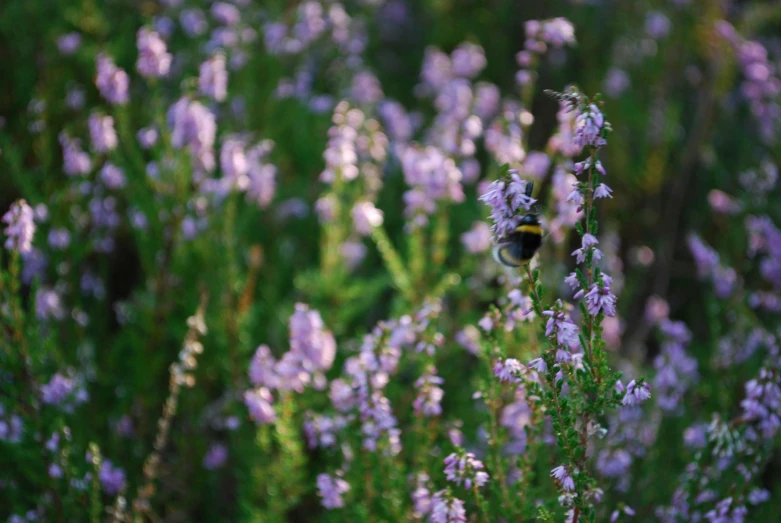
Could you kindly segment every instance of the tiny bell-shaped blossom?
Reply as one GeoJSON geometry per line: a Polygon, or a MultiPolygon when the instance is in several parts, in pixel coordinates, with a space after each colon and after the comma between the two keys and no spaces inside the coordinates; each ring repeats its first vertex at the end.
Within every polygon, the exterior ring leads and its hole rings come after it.
{"type": "Polygon", "coordinates": [[[32,242],[36,227],[34,220],[34,211],[25,200],[21,199],[11,205],[10,209],[2,216],[2,222],[7,225],[3,232],[6,236],[5,247],[21,254],[26,254],[32,251],[32,242]]]}
{"type": "Polygon", "coordinates": [[[108,152],[116,148],[118,144],[118,138],[114,126],[114,121],[113,117],[96,113],[92,113],[89,118],[88,123],[90,137],[93,149],[99,153],[103,153],[108,152]]]}
{"type": "Polygon", "coordinates": [[[137,33],[137,45],[139,53],[136,68],[141,76],[149,78],[153,78],[164,77],[169,73],[172,61],[172,55],[167,52],[166,43],[157,32],[143,26],[137,33]]]}
{"type": "Polygon", "coordinates": [[[330,510],[336,508],[340,508],[344,506],[342,495],[350,490],[350,485],[343,479],[337,476],[333,476],[328,474],[319,474],[317,478],[317,483],[318,495],[322,498],[321,502],[324,508],[330,510]]]}
{"type": "Polygon", "coordinates": [[[367,201],[363,201],[355,204],[351,212],[354,227],[357,233],[362,236],[367,236],[371,234],[374,229],[382,225],[383,221],[383,212],[375,207],[374,203],[367,201]]]}
{"type": "Polygon", "coordinates": [[[97,71],[95,83],[102,96],[110,103],[116,105],[124,105],[129,100],[129,78],[126,72],[120,68],[116,66],[112,59],[104,54],[99,54],[96,60],[96,67],[97,71]]]}
{"type": "Polygon", "coordinates": [[[645,382],[638,384],[636,380],[632,380],[626,387],[626,391],[621,403],[624,405],[634,405],[643,402],[651,397],[650,391],[651,387],[645,382]]]}
{"type": "Polygon", "coordinates": [[[489,479],[488,473],[483,470],[484,466],[482,462],[477,459],[473,453],[452,453],[444,459],[445,467],[444,472],[448,481],[454,482],[458,485],[463,484],[466,489],[470,490],[472,486],[481,487],[487,483],[489,479]]]}
{"type": "Polygon", "coordinates": [[[431,501],[431,511],[429,515],[429,521],[432,523],[465,523],[467,520],[463,501],[452,496],[448,489],[436,492],[431,501]]]}
{"type": "Polygon", "coordinates": [[[508,358],[504,360],[498,360],[494,366],[494,374],[501,382],[512,382],[516,383],[521,381],[520,377],[523,370],[525,370],[522,364],[516,358],[508,358]]]}
{"type": "Polygon", "coordinates": [[[221,102],[225,100],[227,96],[227,89],[228,75],[226,67],[226,60],[225,56],[221,54],[217,54],[208,59],[199,66],[199,90],[203,95],[211,97],[216,101],[221,102]]]}
{"type": "Polygon", "coordinates": [[[574,491],[575,487],[573,478],[568,470],[564,465],[560,465],[552,470],[550,476],[556,479],[560,484],[561,488],[565,491],[569,492],[574,491]]]}

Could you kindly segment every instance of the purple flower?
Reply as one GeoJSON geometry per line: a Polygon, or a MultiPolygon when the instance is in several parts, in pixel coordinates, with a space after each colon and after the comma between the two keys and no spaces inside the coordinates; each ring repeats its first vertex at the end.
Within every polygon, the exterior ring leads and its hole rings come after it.
{"type": "Polygon", "coordinates": [[[129,78],[126,72],[116,66],[111,58],[104,54],[98,54],[96,61],[97,74],[95,81],[97,87],[104,98],[112,104],[121,105],[127,103],[129,96],[129,78]]]}
{"type": "Polygon", "coordinates": [[[275,372],[276,361],[270,349],[267,345],[260,345],[256,350],[249,367],[249,377],[252,384],[257,387],[264,386],[273,389],[277,387],[277,376],[275,372]]]}
{"type": "Polygon", "coordinates": [[[212,15],[217,22],[224,25],[230,26],[238,24],[241,19],[241,14],[236,6],[233,5],[226,2],[217,2],[212,5],[211,12],[212,15]]]}
{"type": "Polygon", "coordinates": [[[482,47],[471,43],[466,42],[459,45],[451,54],[452,71],[458,76],[466,78],[472,78],[478,75],[486,65],[487,61],[482,47]]]}
{"type": "Polygon", "coordinates": [[[343,479],[337,476],[333,476],[328,474],[319,474],[317,477],[317,483],[318,495],[322,498],[321,502],[324,508],[330,510],[336,508],[340,508],[344,506],[342,495],[350,490],[350,485],[343,479]]]}
{"type": "Polygon", "coordinates": [[[664,14],[658,11],[651,11],[647,13],[645,21],[645,31],[652,39],[657,40],[661,39],[667,36],[671,29],[671,23],[668,17],[664,14]]]}
{"type": "Polygon", "coordinates": [[[196,167],[209,171],[213,170],[215,166],[215,161],[213,148],[216,134],[216,123],[214,114],[201,103],[185,98],[181,98],[168,111],[168,122],[171,129],[171,142],[174,148],[189,147],[196,167]]]}
{"type": "Polygon", "coordinates": [[[521,381],[520,376],[525,369],[517,359],[512,358],[508,358],[504,360],[498,360],[494,366],[494,374],[500,381],[507,382],[512,382],[516,383],[521,381]]]}
{"type": "Polygon", "coordinates": [[[431,501],[431,509],[428,520],[432,523],[464,523],[467,521],[464,506],[464,502],[452,496],[448,490],[442,490],[435,493],[431,501]]]}
{"type": "Polygon", "coordinates": [[[382,100],[384,95],[379,81],[374,74],[368,71],[361,71],[354,76],[352,82],[351,95],[353,100],[359,104],[375,104],[382,100]]]}
{"type": "Polygon", "coordinates": [[[576,145],[582,147],[588,145],[596,147],[600,147],[605,144],[605,140],[600,137],[605,121],[604,117],[598,107],[594,104],[590,104],[579,112],[576,117],[573,141],[576,145]]]}
{"type": "Polygon", "coordinates": [[[32,248],[32,242],[36,228],[34,217],[34,211],[23,198],[11,204],[9,210],[2,216],[2,222],[7,225],[3,232],[6,235],[5,248],[19,253],[23,255],[31,252],[32,248]]]}
{"type": "Polygon", "coordinates": [[[604,183],[600,183],[597,187],[594,192],[594,198],[612,198],[612,189],[604,183]]]}
{"type": "MultiPolygon", "coordinates": [[[[615,309],[616,297],[611,291],[609,282],[605,280],[603,275],[603,281],[593,283],[588,291],[585,295],[586,304],[589,314],[596,316],[602,312],[607,316],[615,316],[616,311],[615,309]]],[[[580,299],[584,293],[584,289],[575,294],[575,299],[580,299]]]]}
{"type": "Polygon", "coordinates": [[[719,255],[698,236],[695,234],[690,234],[688,240],[688,245],[697,266],[698,274],[701,279],[712,274],[719,264],[719,255]]]}
{"type": "Polygon", "coordinates": [[[353,270],[358,267],[365,257],[367,252],[367,249],[363,242],[359,241],[344,241],[340,247],[340,253],[348,270],[353,270]]]}
{"type": "Polygon", "coordinates": [[[570,348],[580,347],[578,335],[578,328],[565,312],[551,310],[547,310],[542,313],[549,318],[546,324],[546,336],[550,337],[555,334],[559,346],[570,348]]]}
{"type": "Polygon", "coordinates": [[[353,225],[355,230],[359,235],[364,236],[370,235],[375,228],[381,226],[383,222],[383,212],[375,207],[374,203],[367,201],[362,201],[355,204],[351,212],[353,220],[353,225]]]}
{"type": "Polygon", "coordinates": [[[561,488],[565,491],[573,491],[575,488],[575,486],[573,478],[568,470],[564,465],[560,465],[552,470],[550,476],[556,479],[560,484],[561,488]]]}
{"type": "Polygon", "coordinates": [[[269,390],[264,387],[261,387],[255,390],[249,390],[244,393],[244,402],[249,412],[251,418],[259,425],[273,423],[276,419],[276,413],[273,406],[273,398],[269,390]]]}
{"type": "Polygon", "coordinates": [[[289,319],[290,337],[290,352],[301,357],[304,366],[313,370],[328,370],[332,366],[336,351],[336,345],[333,335],[327,330],[318,311],[309,309],[307,305],[299,303],[295,307],[295,312],[289,319]]]}
{"type": "Polygon", "coordinates": [[[478,487],[482,487],[487,483],[489,476],[484,470],[484,465],[471,453],[462,453],[460,454],[452,453],[444,459],[445,467],[444,471],[447,480],[455,483],[459,485],[463,484],[467,490],[471,489],[473,484],[478,487]]]}
{"type": "Polygon", "coordinates": [[[154,146],[157,142],[159,135],[158,130],[154,127],[147,127],[139,130],[137,134],[137,139],[140,145],[144,149],[148,149],[154,146]]]}
{"type": "Polygon", "coordinates": [[[432,500],[432,496],[427,484],[429,480],[428,474],[424,473],[420,473],[416,475],[416,488],[411,494],[413,505],[414,515],[419,518],[425,517],[431,510],[432,500]]]}
{"type": "Polygon", "coordinates": [[[191,37],[199,36],[205,33],[208,29],[208,24],[202,10],[195,8],[189,8],[181,11],[179,18],[180,24],[187,35],[191,37]]]}
{"type": "Polygon", "coordinates": [[[634,405],[643,402],[651,397],[650,391],[651,387],[646,383],[638,384],[636,380],[632,380],[626,387],[626,391],[621,403],[624,405],[634,405]]]}
{"type": "Polygon", "coordinates": [[[525,194],[527,182],[519,177],[516,171],[510,171],[510,177],[492,182],[485,193],[479,198],[492,208],[491,217],[494,223],[493,230],[497,236],[501,237],[513,232],[520,222],[521,217],[518,213],[522,207],[528,211],[536,200],[525,194]]]}
{"type": "Polygon", "coordinates": [[[41,400],[44,404],[59,405],[63,403],[74,394],[77,388],[74,380],[58,373],[56,373],[47,384],[41,385],[40,390],[41,400]]]}
{"type": "Polygon", "coordinates": [[[114,466],[110,460],[104,460],[101,464],[99,473],[99,477],[102,487],[106,494],[112,496],[117,494],[125,488],[125,474],[123,469],[114,466]]]}
{"type": "Polygon", "coordinates": [[[722,191],[713,188],[708,195],[708,200],[709,204],[714,211],[721,214],[733,215],[741,211],[742,205],[722,191]]]}
{"type": "Polygon", "coordinates": [[[539,357],[529,362],[528,367],[532,369],[541,374],[546,374],[548,370],[547,364],[543,358],[539,357]]]}
{"type": "Polygon", "coordinates": [[[50,231],[48,237],[48,242],[51,247],[56,250],[63,250],[67,248],[70,244],[71,238],[70,231],[65,228],[55,228],[50,231]]]}
{"type": "Polygon", "coordinates": [[[217,54],[208,59],[200,65],[199,72],[199,91],[203,94],[212,98],[216,101],[221,102],[225,100],[227,96],[227,90],[228,74],[226,68],[226,61],[225,56],[221,54],[217,54]]]}
{"type": "Polygon", "coordinates": [[[81,149],[79,140],[69,138],[65,133],[61,133],[59,138],[63,151],[63,169],[67,175],[71,176],[89,173],[92,168],[92,163],[88,154],[81,149]]]}
{"type": "Polygon", "coordinates": [[[137,33],[137,45],[139,53],[136,68],[141,76],[149,78],[157,78],[166,76],[169,73],[172,61],[172,55],[167,52],[166,44],[157,32],[153,31],[143,26],[137,33]]]}
{"type": "Polygon", "coordinates": [[[435,368],[431,370],[419,378],[414,385],[418,392],[413,404],[414,411],[418,416],[429,417],[438,416],[442,413],[441,402],[444,395],[444,391],[440,386],[444,382],[443,378],[437,376],[435,368]]]}
{"type": "Polygon", "coordinates": [[[107,162],[100,171],[100,178],[104,185],[109,189],[113,189],[115,190],[124,188],[126,184],[126,179],[122,169],[109,162],[107,162]]]}
{"type": "Polygon", "coordinates": [[[781,390],[776,371],[763,367],[760,371],[758,377],[747,382],[745,386],[746,396],[741,403],[744,418],[755,423],[765,438],[770,439],[776,435],[781,427],[781,390]]]}
{"type": "Polygon", "coordinates": [[[491,230],[489,225],[482,221],[474,222],[471,230],[461,235],[461,241],[468,252],[474,254],[487,251],[491,246],[491,230]]]}
{"type": "MultiPolygon", "coordinates": [[[[560,48],[566,45],[575,45],[575,33],[573,24],[566,19],[561,17],[557,17],[549,20],[543,21],[540,28],[539,38],[544,42],[556,48],[560,48]]],[[[527,37],[530,37],[528,30],[527,26],[527,37]]],[[[532,30],[532,33],[536,35],[536,31],[532,30]]]]}
{"type": "Polygon", "coordinates": [[[205,469],[210,470],[214,470],[222,467],[228,459],[228,450],[226,446],[218,443],[211,446],[204,457],[202,464],[205,469]]]}
{"type": "Polygon", "coordinates": [[[78,86],[72,88],[66,93],[65,102],[70,109],[77,110],[81,109],[84,105],[85,99],[85,94],[83,89],[78,86]]]}
{"type": "Polygon", "coordinates": [[[75,53],[81,45],[81,35],[76,32],[72,32],[63,35],[57,38],[57,46],[60,53],[65,56],[69,56],[75,53]]]}
{"type": "Polygon", "coordinates": [[[36,312],[36,316],[41,320],[53,319],[58,320],[64,320],[66,312],[63,306],[59,293],[54,289],[46,287],[41,287],[37,290],[35,300],[36,312]]]}
{"type": "Polygon", "coordinates": [[[614,98],[618,98],[626,89],[630,87],[631,83],[629,76],[624,70],[614,67],[608,70],[608,71],[603,84],[603,88],[607,96],[614,98]]]}
{"type": "Polygon", "coordinates": [[[53,463],[49,465],[48,470],[48,475],[53,479],[57,479],[62,477],[63,475],[63,471],[61,467],[57,464],[53,463]]]}
{"type": "Polygon", "coordinates": [[[118,138],[114,126],[114,121],[113,117],[93,112],[90,116],[88,122],[90,137],[93,149],[99,153],[106,153],[116,148],[118,144],[118,138]]]}

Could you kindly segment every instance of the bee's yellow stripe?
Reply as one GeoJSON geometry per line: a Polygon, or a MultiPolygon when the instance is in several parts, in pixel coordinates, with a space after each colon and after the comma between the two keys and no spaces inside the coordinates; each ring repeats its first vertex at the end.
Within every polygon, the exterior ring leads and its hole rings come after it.
{"type": "Polygon", "coordinates": [[[516,228],[516,232],[527,233],[533,234],[542,235],[542,230],[541,226],[537,225],[522,225],[516,228]]]}
{"type": "Polygon", "coordinates": [[[531,260],[518,258],[512,255],[509,250],[506,246],[500,246],[496,251],[497,259],[503,264],[507,266],[514,267],[519,267],[526,264],[531,260]]]}

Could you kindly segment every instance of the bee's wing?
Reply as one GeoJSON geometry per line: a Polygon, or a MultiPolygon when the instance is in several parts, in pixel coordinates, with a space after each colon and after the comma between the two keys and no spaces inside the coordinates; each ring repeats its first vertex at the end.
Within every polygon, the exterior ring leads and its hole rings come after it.
{"type": "Polygon", "coordinates": [[[492,252],[495,259],[500,264],[510,267],[516,268],[522,266],[524,262],[522,255],[522,249],[520,244],[516,242],[504,242],[495,245],[492,252]]]}

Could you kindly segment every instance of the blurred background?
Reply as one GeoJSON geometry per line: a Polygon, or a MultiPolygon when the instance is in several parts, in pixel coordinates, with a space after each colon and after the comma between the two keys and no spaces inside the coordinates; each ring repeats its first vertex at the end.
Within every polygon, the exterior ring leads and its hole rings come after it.
{"type": "MultiPolygon", "coordinates": [[[[778,327],[778,278],[753,254],[773,248],[766,243],[753,251],[750,216],[781,220],[776,167],[781,159],[781,4],[775,1],[678,0],[637,1],[373,0],[336,2],[238,1],[5,0],[0,7],[0,210],[23,197],[36,211],[35,256],[23,258],[21,295],[30,310],[39,349],[35,364],[42,377],[67,371],[83,380],[90,400],[66,421],[55,415],[81,445],[99,441],[103,453],[127,472],[127,493],[142,483],[141,473],[168,390],[169,372],[202,295],[207,295],[205,351],[198,358],[195,387],[184,392],[159,474],[165,478],[153,502],[166,521],[305,520],[321,512],[312,480],[328,458],[306,448],[299,436],[292,451],[279,448],[301,426],[291,420],[280,439],[257,433],[241,401],[253,352],[263,342],[279,357],[288,346],[288,319],[296,302],[308,302],[338,339],[340,363],[377,321],[411,311],[430,292],[444,297],[446,352],[438,364],[447,384],[474,378],[457,335],[502,301],[512,280],[494,262],[487,250],[461,238],[488,214],[479,197],[482,181],[496,178],[503,157],[490,143],[486,118],[472,154],[451,154],[463,173],[464,198],[441,208],[447,219],[438,235],[433,219],[430,243],[443,247],[416,276],[420,295],[400,297],[396,277],[383,250],[325,219],[315,202],[335,188],[325,177],[332,115],[342,99],[380,123],[390,146],[382,162],[360,157],[378,172],[340,195],[350,203],[367,195],[383,212],[387,240],[414,266],[405,192],[409,185],[398,148],[411,140],[444,148],[437,118],[471,100],[454,95],[443,103],[431,90],[436,81],[436,47],[446,57],[465,42],[481,46],[484,63],[468,81],[495,84],[504,104],[512,102],[523,117],[500,130],[510,165],[536,181],[538,205],[551,232],[537,259],[553,295],[562,294],[579,239],[561,219],[568,158],[555,145],[562,128],[559,103],[542,92],[576,85],[587,94],[601,93],[602,109],[614,129],[601,156],[613,196],[600,201],[598,215],[605,268],[619,281],[619,314],[605,324],[605,336],[617,369],[653,369],[662,344],[648,310],[656,305],[692,331],[690,354],[701,363],[696,389],[684,403],[703,417],[669,416],[657,424],[657,444],[645,459],[677,472],[633,484],[629,499],[643,520],[653,520],[655,507],[669,502],[686,458],[664,448],[682,448],[681,435],[694,419],[707,423],[709,411],[732,412],[756,368],[713,364],[727,340],[741,345],[753,327],[778,327]],[[166,130],[176,125],[172,106],[184,96],[197,97],[216,115],[217,144],[232,136],[248,144],[274,143],[259,154],[275,182],[260,185],[252,196],[202,187],[228,176],[222,150],[213,160],[222,174],[198,178],[185,149],[166,130]],[[172,56],[169,73],[158,77],[137,72],[139,29],[146,26],[161,36],[172,56]],[[102,53],[130,75],[127,103],[112,103],[96,83],[96,60],[102,53]],[[570,21],[574,36],[561,29],[528,58],[530,21],[559,18],[570,21]],[[112,114],[120,142],[109,153],[96,151],[90,114],[112,114]],[[228,82],[224,96],[204,92],[202,63],[217,54],[226,60],[228,82]],[[87,174],[74,176],[63,152],[74,138],[92,155],[87,174]],[[704,275],[692,233],[717,252],[720,274],[704,275]],[[113,186],[98,167],[104,159],[121,167],[124,177],[113,186]],[[138,131],[157,128],[160,142],[146,148],[138,131]],[[218,466],[205,466],[203,459],[211,450],[218,466]]],[[[0,507],[1,517],[38,504],[37,478],[23,471],[37,460],[35,453],[2,453],[0,476],[13,504],[0,507]]],[[[446,388],[445,411],[457,412],[468,438],[478,438],[463,407],[473,391],[446,388]]],[[[777,441],[760,483],[778,496],[780,459],[777,441]]],[[[328,402],[321,396],[289,405],[297,415],[328,402]]],[[[394,399],[402,402],[415,377],[401,375],[394,399]]],[[[766,504],[752,521],[771,521],[777,512],[766,504]]],[[[654,472],[635,461],[639,476],[654,472]]]]}

